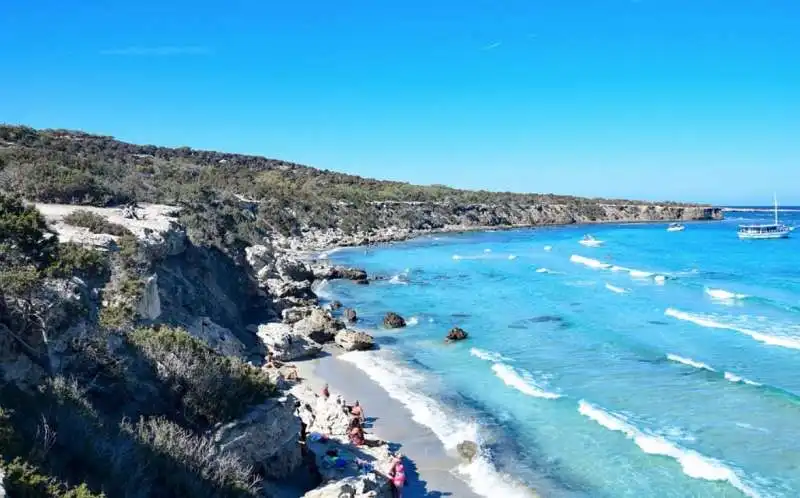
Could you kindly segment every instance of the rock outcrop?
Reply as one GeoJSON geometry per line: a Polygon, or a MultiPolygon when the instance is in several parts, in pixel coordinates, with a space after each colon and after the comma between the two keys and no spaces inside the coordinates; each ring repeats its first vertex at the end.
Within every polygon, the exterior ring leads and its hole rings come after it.
{"type": "Polygon", "coordinates": [[[308,316],[296,322],[293,327],[294,332],[307,337],[316,342],[323,344],[332,341],[338,331],[344,328],[343,324],[337,321],[327,312],[320,308],[314,308],[308,316]]]}
{"type": "Polygon", "coordinates": [[[406,323],[403,317],[394,312],[390,312],[385,315],[383,322],[384,327],[391,329],[402,328],[406,326],[406,323]]]}
{"type": "Polygon", "coordinates": [[[303,498],[392,498],[392,493],[387,482],[382,482],[374,473],[369,473],[364,475],[347,477],[313,490],[305,494],[303,498]]]}
{"type": "Polygon", "coordinates": [[[295,333],[291,326],[283,323],[267,323],[259,326],[257,335],[266,347],[269,352],[273,353],[275,359],[282,361],[292,361],[306,359],[315,357],[322,351],[322,346],[318,343],[306,336],[295,333]]]}
{"type": "Polygon", "coordinates": [[[478,453],[479,447],[475,442],[471,441],[463,441],[457,445],[457,451],[460,457],[468,463],[472,462],[472,461],[478,453]]]}
{"type": "Polygon", "coordinates": [[[369,350],[374,348],[374,340],[372,336],[364,332],[346,329],[338,332],[335,337],[335,343],[346,351],[365,350],[369,350]]]}
{"type": "Polygon", "coordinates": [[[451,342],[464,340],[468,338],[468,333],[462,329],[458,327],[453,327],[448,333],[446,337],[446,342],[451,342]]]}
{"type": "Polygon", "coordinates": [[[230,329],[220,326],[207,317],[194,317],[194,320],[186,325],[187,330],[194,336],[202,340],[210,347],[220,354],[246,359],[247,354],[247,349],[244,343],[235,336],[230,329]]]}
{"type": "Polygon", "coordinates": [[[357,313],[354,309],[350,308],[346,308],[343,313],[343,318],[349,323],[354,323],[358,321],[358,318],[357,313]]]}
{"type": "Polygon", "coordinates": [[[144,280],[144,286],[137,308],[137,313],[141,319],[153,321],[160,317],[161,313],[161,302],[159,294],[158,281],[158,274],[153,274],[144,280]]]}
{"type": "Polygon", "coordinates": [[[279,479],[286,478],[302,464],[302,456],[298,442],[301,429],[300,420],[295,414],[296,398],[290,395],[281,398],[273,399],[255,407],[245,416],[240,419],[217,428],[213,435],[213,440],[220,450],[230,452],[237,455],[246,463],[252,466],[268,479],[279,479]]]}

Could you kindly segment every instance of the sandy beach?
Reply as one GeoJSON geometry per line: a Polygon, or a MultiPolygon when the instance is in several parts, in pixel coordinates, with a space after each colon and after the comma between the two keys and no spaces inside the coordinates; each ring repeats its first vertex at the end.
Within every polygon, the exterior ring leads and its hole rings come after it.
{"type": "Polygon", "coordinates": [[[341,394],[348,402],[359,400],[367,417],[367,432],[391,443],[391,449],[402,453],[407,459],[407,482],[403,498],[435,498],[448,496],[462,498],[479,498],[466,483],[451,473],[460,463],[454,456],[447,454],[439,440],[431,430],[415,422],[407,408],[390,396],[356,367],[338,359],[339,350],[334,347],[326,347],[326,354],[317,359],[295,362],[303,381],[318,393],[327,382],[332,395],[341,394]]]}

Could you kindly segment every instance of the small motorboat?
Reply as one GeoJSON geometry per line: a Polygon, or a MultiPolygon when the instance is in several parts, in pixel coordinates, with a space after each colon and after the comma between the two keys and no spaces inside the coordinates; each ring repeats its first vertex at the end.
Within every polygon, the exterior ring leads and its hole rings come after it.
{"type": "Polygon", "coordinates": [[[603,241],[597,239],[592,236],[587,234],[578,242],[582,245],[589,247],[598,247],[602,245],[603,241]]]}
{"type": "Polygon", "coordinates": [[[668,226],[667,231],[670,232],[675,232],[684,231],[686,227],[682,224],[678,223],[672,223],[668,226]]]}

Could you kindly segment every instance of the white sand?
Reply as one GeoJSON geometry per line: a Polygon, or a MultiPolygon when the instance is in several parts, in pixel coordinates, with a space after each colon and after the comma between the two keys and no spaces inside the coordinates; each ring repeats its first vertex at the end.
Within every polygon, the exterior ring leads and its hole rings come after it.
{"type": "Polygon", "coordinates": [[[327,382],[332,395],[340,394],[348,401],[360,400],[368,420],[367,430],[380,438],[394,443],[391,448],[404,454],[411,463],[406,468],[408,481],[404,493],[404,498],[427,498],[443,496],[479,498],[466,483],[450,472],[460,463],[457,459],[446,453],[441,443],[431,430],[413,421],[407,408],[390,396],[355,367],[335,357],[335,348],[326,348],[331,354],[315,360],[296,362],[301,378],[318,393],[327,382]]]}

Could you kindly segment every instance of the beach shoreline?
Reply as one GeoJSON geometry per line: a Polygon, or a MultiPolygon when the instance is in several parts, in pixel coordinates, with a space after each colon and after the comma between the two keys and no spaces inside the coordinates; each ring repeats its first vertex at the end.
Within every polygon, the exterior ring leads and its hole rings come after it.
{"type": "Polygon", "coordinates": [[[327,383],[332,397],[341,395],[348,404],[358,400],[364,408],[366,416],[366,432],[376,438],[387,442],[391,451],[402,453],[406,461],[407,482],[404,492],[404,498],[421,498],[447,496],[470,498],[480,498],[466,482],[453,473],[463,462],[447,452],[441,442],[431,430],[413,420],[411,412],[401,403],[390,396],[383,388],[355,366],[339,359],[343,352],[335,346],[326,346],[324,354],[318,358],[290,363],[296,366],[303,386],[318,394],[327,383]]]}

